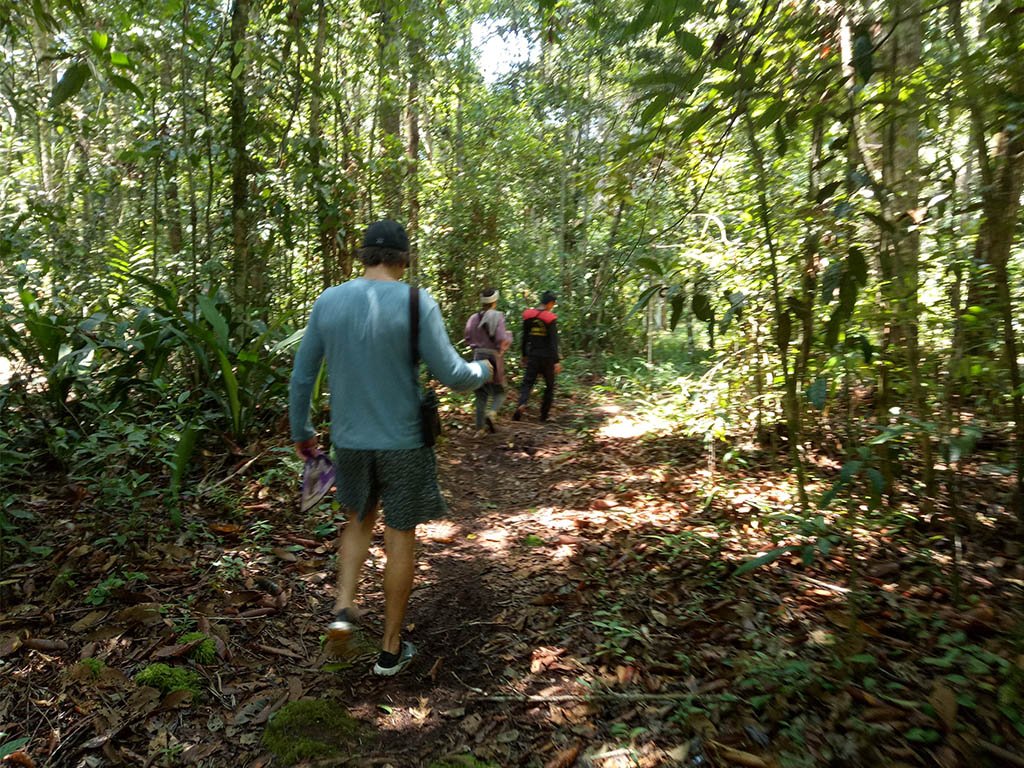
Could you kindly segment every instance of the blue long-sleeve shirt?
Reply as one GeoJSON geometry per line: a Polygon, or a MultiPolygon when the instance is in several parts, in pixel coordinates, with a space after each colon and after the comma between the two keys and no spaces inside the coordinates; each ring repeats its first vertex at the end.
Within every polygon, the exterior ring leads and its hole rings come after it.
{"type": "MultiPolygon", "coordinates": [[[[410,449],[422,446],[419,406],[419,384],[412,366],[410,346],[409,287],[405,282],[358,278],[324,291],[314,304],[303,339],[296,355],[289,390],[290,437],[297,442],[315,437],[310,411],[312,388],[325,358],[330,389],[331,441],[339,448],[386,450],[410,449]]],[[[464,361],[451,344],[436,301],[423,289],[419,291],[419,352],[434,377],[447,386],[460,392],[476,389],[490,377],[485,363],[464,361]]]]}

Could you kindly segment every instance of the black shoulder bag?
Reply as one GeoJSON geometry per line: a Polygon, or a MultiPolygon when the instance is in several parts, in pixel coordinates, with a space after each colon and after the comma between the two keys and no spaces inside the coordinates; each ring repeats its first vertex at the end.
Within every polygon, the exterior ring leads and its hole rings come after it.
{"type": "MultiPolygon", "coordinates": [[[[425,387],[421,393],[419,406],[422,436],[423,441],[426,446],[434,446],[441,432],[441,423],[439,413],[439,401],[436,393],[431,387],[425,387]]],[[[417,390],[420,390],[419,377],[419,366],[420,358],[418,348],[419,320],[419,290],[414,286],[410,286],[409,301],[410,323],[410,347],[414,378],[417,390]]]]}

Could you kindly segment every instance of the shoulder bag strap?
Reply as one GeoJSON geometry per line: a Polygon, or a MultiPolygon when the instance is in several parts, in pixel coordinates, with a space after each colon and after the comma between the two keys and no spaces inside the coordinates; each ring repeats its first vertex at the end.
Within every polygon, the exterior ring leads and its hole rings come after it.
{"type": "Polygon", "coordinates": [[[410,350],[414,380],[418,389],[420,385],[419,382],[419,369],[420,357],[418,349],[419,322],[420,318],[419,307],[419,288],[410,285],[409,290],[410,346],[410,350]]]}

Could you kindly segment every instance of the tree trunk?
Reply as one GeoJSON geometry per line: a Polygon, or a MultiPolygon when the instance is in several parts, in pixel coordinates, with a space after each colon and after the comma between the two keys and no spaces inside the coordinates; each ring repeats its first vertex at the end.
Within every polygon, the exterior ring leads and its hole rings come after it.
{"type": "Polygon", "coordinates": [[[412,280],[418,280],[419,270],[417,236],[419,227],[420,201],[419,157],[420,151],[420,72],[428,66],[422,54],[422,42],[417,33],[412,33],[408,39],[409,55],[409,76],[407,106],[407,170],[406,192],[407,200],[407,230],[410,240],[410,256],[409,273],[412,280]]]}
{"type": "Polygon", "coordinates": [[[245,87],[246,63],[245,50],[250,11],[250,0],[233,0],[231,15],[230,44],[230,145],[232,152],[232,198],[231,209],[233,256],[233,297],[240,316],[248,316],[252,265],[250,264],[251,248],[249,233],[248,194],[249,176],[247,106],[245,87]]]}
{"type": "Polygon", "coordinates": [[[309,127],[309,162],[312,170],[319,254],[323,289],[340,281],[340,271],[341,267],[338,250],[338,216],[332,215],[331,206],[326,194],[327,181],[325,177],[322,155],[324,142],[321,123],[322,117],[323,60],[327,34],[327,17],[325,0],[318,0],[317,32],[315,41],[311,82],[309,127]]]}
{"type": "Polygon", "coordinates": [[[377,115],[380,134],[380,195],[378,207],[387,218],[400,219],[403,211],[403,175],[401,166],[404,149],[401,136],[401,120],[402,116],[401,97],[397,82],[400,78],[401,62],[399,53],[400,31],[392,0],[379,0],[380,25],[378,31],[378,67],[377,86],[380,90],[378,101],[377,115]]]}
{"type": "MultiPolygon", "coordinates": [[[[961,58],[967,90],[966,94],[971,113],[972,134],[982,179],[982,217],[973,254],[974,263],[982,266],[972,281],[967,302],[986,300],[988,306],[994,306],[1002,327],[1001,341],[1009,380],[1012,418],[1014,422],[1016,483],[1014,488],[1012,505],[1020,523],[1024,526],[1024,393],[1013,320],[1013,296],[1010,289],[1009,260],[1015,240],[1021,195],[1024,190],[1024,133],[1017,113],[1005,102],[1001,106],[1004,111],[988,119],[974,89],[978,81],[963,28],[960,1],[951,3],[951,19],[961,58]],[[997,138],[995,154],[990,157],[984,128],[987,123],[1003,127],[997,138]],[[989,276],[982,287],[977,278],[987,272],[989,276]]],[[[1002,26],[990,31],[989,47],[996,49],[1004,66],[1005,87],[1009,93],[1020,93],[1024,88],[1024,62],[1019,54],[1021,42],[1020,15],[1009,13],[1002,19],[1002,26]]]]}
{"type": "MultiPolygon", "coordinates": [[[[919,423],[930,423],[932,415],[924,388],[919,343],[918,320],[921,314],[918,286],[919,274],[920,236],[916,226],[919,220],[920,171],[919,164],[921,92],[911,84],[921,64],[923,37],[921,0],[893,0],[891,10],[895,28],[888,43],[888,88],[892,105],[887,114],[887,124],[883,134],[883,179],[888,195],[882,200],[883,216],[891,225],[891,229],[883,231],[883,246],[880,252],[883,280],[883,295],[891,326],[887,352],[895,356],[896,340],[903,345],[910,381],[911,396],[919,423]],[[897,97],[908,86],[911,94],[909,98],[897,97]]],[[[919,427],[918,441],[921,453],[924,488],[923,506],[927,512],[933,507],[935,496],[934,462],[931,435],[927,429],[919,427]]]]}

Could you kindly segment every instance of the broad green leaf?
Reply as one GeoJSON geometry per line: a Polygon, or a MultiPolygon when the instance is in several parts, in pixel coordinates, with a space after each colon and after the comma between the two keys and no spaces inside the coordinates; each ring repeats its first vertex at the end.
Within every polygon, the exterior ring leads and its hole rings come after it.
{"type": "Polygon", "coordinates": [[[126,54],[120,51],[111,51],[110,56],[110,60],[113,65],[121,67],[128,68],[132,66],[130,59],[126,54]]]}
{"type": "Polygon", "coordinates": [[[832,349],[838,344],[844,318],[843,312],[837,308],[832,314],[826,324],[825,333],[825,343],[827,348],[832,349]]]}
{"type": "Polygon", "coordinates": [[[286,338],[276,343],[269,351],[270,355],[275,355],[284,352],[289,352],[297,347],[301,342],[307,328],[303,327],[293,333],[286,338]]]}
{"type": "Polygon", "coordinates": [[[716,105],[712,103],[706,105],[698,111],[689,115],[679,126],[673,133],[672,138],[676,141],[680,142],[684,141],[708,122],[712,117],[718,113],[716,105]]]}
{"type": "Polygon", "coordinates": [[[203,294],[198,297],[198,303],[204,317],[213,329],[215,334],[217,343],[219,348],[225,350],[228,348],[228,329],[226,320],[217,308],[215,300],[207,294],[203,294]]]}
{"type": "Polygon", "coordinates": [[[109,42],[109,38],[107,34],[99,31],[93,31],[91,35],[91,46],[98,52],[102,52],[106,49],[109,42]]]}
{"type": "Polygon", "coordinates": [[[24,748],[30,741],[30,737],[24,737],[0,744],[0,760],[24,748]]]}
{"type": "Polygon", "coordinates": [[[200,430],[195,425],[190,423],[182,431],[179,438],[171,471],[170,482],[170,490],[173,496],[177,497],[180,491],[182,482],[192,457],[200,430]]]}
{"type": "Polygon", "coordinates": [[[829,304],[833,299],[836,290],[839,286],[842,274],[842,266],[840,261],[831,261],[826,268],[821,278],[821,300],[823,304],[829,304]]]}
{"type": "Polygon", "coordinates": [[[739,576],[763,566],[774,562],[789,553],[801,547],[798,545],[789,545],[771,550],[757,557],[747,561],[740,565],[733,573],[734,576],[739,576]]]}
{"type": "Polygon", "coordinates": [[[785,156],[788,150],[788,140],[786,128],[783,122],[780,121],[775,123],[773,130],[777,154],[781,157],[785,156]]]}
{"type": "Polygon", "coordinates": [[[655,295],[659,293],[663,286],[661,284],[657,284],[646,289],[641,295],[634,306],[627,315],[625,319],[628,319],[637,313],[645,307],[655,295]]]}
{"type": "Polygon", "coordinates": [[[697,76],[694,72],[675,70],[657,70],[640,75],[634,79],[633,86],[640,88],[661,90],[667,88],[677,92],[682,91],[689,92],[695,83],[697,76]]]}
{"type": "Polygon", "coordinates": [[[857,337],[857,341],[860,346],[865,363],[869,364],[873,361],[874,348],[870,341],[865,335],[862,334],[857,337]]]}
{"type": "Polygon", "coordinates": [[[704,51],[704,44],[700,37],[686,30],[677,29],[675,35],[676,41],[685,52],[693,59],[699,59],[704,51]]]}
{"type": "Polygon", "coordinates": [[[107,76],[110,82],[121,91],[134,94],[140,99],[144,100],[145,96],[141,89],[130,80],[117,74],[112,73],[107,76]]]}
{"type": "Polygon", "coordinates": [[[685,305],[685,296],[680,292],[673,296],[671,300],[671,304],[672,310],[670,318],[670,329],[674,331],[677,325],[685,305]]]}
{"type": "Polygon", "coordinates": [[[226,392],[228,397],[233,434],[238,437],[241,433],[242,417],[238,382],[227,356],[221,349],[217,349],[216,353],[219,361],[226,392]]]}
{"type": "Polygon", "coordinates": [[[659,276],[662,276],[664,272],[662,265],[655,259],[651,257],[640,257],[635,260],[637,266],[659,276]]]}
{"type": "Polygon", "coordinates": [[[708,295],[704,293],[695,293],[692,300],[692,309],[696,317],[703,322],[710,322],[714,320],[715,314],[708,295]]]}
{"type": "Polygon", "coordinates": [[[806,390],[806,394],[808,401],[812,403],[819,411],[823,410],[826,402],[828,389],[828,382],[827,378],[818,376],[806,390]]]}
{"type": "Polygon", "coordinates": [[[862,250],[856,246],[852,246],[849,250],[847,261],[848,268],[851,274],[860,286],[866,285],[868,274],[868,265],[862,250]]]}
{"type": "Polygon", "coordinates": [[[641,114],[640,121],[642,125],[650,125],[655,117],[662,112],[672,99],[673,95],[669,93],[660,93],[653,98],[641,114]]]}
{"type": "Polygon", "coordinates": [[[65,71],[52,92],[49,103],[50,109],[58,106],[75,95],[81,90],[91,73],[89,66],[81,62],[76,62],[65,71]]]}
{"type": "Polygon", "coordinates": [[[874,72],[873,61],[874,46],[869,32],[863,30],[858,32],[854,40],[852,62],[857,75],[862,84],[866,84],[869,80],[874,72]]]}
{"type": "Polygon", "coordinates": [[[816,202],[821,203],[829,199],[839,188],[843,182],[840,180],[836,180],[826,185],[819,190],[815,198],[816,202]]]}
{"type": "Polygon", "coordinates": [[[777,125],[789,105],[785,99],[777,98],[771,102],[757,118],[754,124],[759,128],[765,128],[771,126],[777,125]]]}

